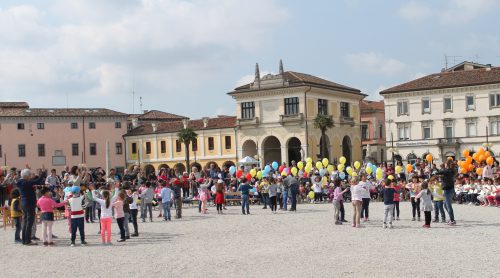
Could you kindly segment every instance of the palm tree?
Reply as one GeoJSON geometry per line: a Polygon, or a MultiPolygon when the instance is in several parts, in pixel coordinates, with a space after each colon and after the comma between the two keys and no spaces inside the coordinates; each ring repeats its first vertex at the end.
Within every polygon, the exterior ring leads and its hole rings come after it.
{"type": "Polygon", "coordinates": [[[185,154],[186,168],[188,172],[189,174],[191,170],[189,166],[189,147],[190,143],[196,140],[198,135],[198,134],[194,132],[191,128],[183,128],[177,135],[180,143],[184,143],[185,149],[185,154]]]}
{"type": "Polygon", "coordinates": [[[320,140],[321,145],[320,148],[320,159],[325,158],[328,152],[326,147],[326,131],[334,126],[334,122],[331,115],[318,114],[313,120],[313,124],[315,128],[320,129],[321,133],[321,136],[322,140],[320,140]]]}

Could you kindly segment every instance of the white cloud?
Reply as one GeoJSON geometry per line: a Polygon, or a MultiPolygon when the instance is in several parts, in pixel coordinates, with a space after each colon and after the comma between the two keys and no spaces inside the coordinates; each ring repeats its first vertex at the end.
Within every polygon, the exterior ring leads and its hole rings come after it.
{"type": "MultiPolygon", "coordinates": [[[[106,106],[123,111],[130,106],[129,94],[134,84],[135,90],[159,110],[164,103],[156,100],[169,97],[168,104],[176,109],[182,109],[179,93],[190,95],[203,90],[206,84],[223,75],[229,61],[237,54],[260,51],[272,38],[276,28],[288,20],[289,13],[273,1],[215,1],[133,0],[128,1],[114,0],[107,1],[89,0],[49,1],[51,6],[38,7],[27,5],[11,6],[0,9],[0,60],[3,64],[0,68],[0,94],[3,99],[28,101],[35,107],[41,93],[54,102],[50,106],[65,104],[65,93],[69,94],[75,106],[106,106]],[[91,99],[100,96],[98,104],[91,99]]],[[[207,106],[203,101],[197,101],[194,111],[207,106]]]]}
{"type": "Polygon", "coordinates": [[[394,76],[400,73],[407,67],[403,62],[393,58],[387,58],[382,55],[371,52],[367,53],[362,53],[350,54],[346,56],[346,61],[349,66],[353,69],[360,72],[364,72],[377,75],[394,76]]]}
{"type": "Polygon", "coordinates": [[[491,11],[496,2],[495,0],[450,0],[450,4],[447,10],[446,10],[441,14],[441,18],[444,23],[452,24],[461,23],[466,23],[489,11],[491,11]]]}
{"type": "Polygon", "coordinates": [[[424,20],[428,18],[432,15],[432,12],[430,8],[423,3],[421,2],[417,2],[411,1],[413,2],[408,2],[402,5],[398,11],[398,15],[402,18],[406,20],[413,21],[417,21],[424,20]]]}

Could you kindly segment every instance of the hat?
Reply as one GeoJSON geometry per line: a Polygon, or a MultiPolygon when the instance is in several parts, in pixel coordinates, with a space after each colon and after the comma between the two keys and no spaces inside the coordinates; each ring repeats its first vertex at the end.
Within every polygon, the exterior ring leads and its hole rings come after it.
{"type": "Polygon", "coordinates": [[[223,184],[225,182],[221,179],[220,179],[216,182],[219,184],[223,184]]]}

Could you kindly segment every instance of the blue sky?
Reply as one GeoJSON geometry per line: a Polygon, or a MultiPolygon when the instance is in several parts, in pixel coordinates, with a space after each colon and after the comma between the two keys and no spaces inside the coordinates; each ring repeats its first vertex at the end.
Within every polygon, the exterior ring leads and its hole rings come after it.
{"type": "Polygon", "coordinates": [[[384,1],[340,0],[334,1],[298,1],[272,0],[242,1],[220,0],[191,1],[151,0],[120,0],[24,1],[2,0],[0,4],[0,96],[2,101],[27,101],[33,107],[105,107],[128,113],[139,110],[139,96],[142,96],[143,109],[157,109],[196,118],[221,114],[235,114],[234,100],[225,94],[238,85],[252,79],[255,63],[259,62],[261,73],[277,72],[279,59],[283,59],[285,69],[308,73],[360,89],[372,99],[377,99],[379,90],[438,71],[446,65],[444,55],[449,55],[449,66],[464,60],[500,65],[500,34],[494,26],[500,26],[500,0],[384,1]],[[131,98],[134,89],[136,98],[131,98]]]}

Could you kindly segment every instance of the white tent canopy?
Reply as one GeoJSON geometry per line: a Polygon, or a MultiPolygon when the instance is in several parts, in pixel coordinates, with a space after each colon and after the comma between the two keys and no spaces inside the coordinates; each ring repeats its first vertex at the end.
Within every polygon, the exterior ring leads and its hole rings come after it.
{"type": "Polygon", "coordinates": [[[259,164],[259,161],[249,156],[247,156],[237,162],[239,163],[237,164],[242,165],[248,165],[259,164]]]}

